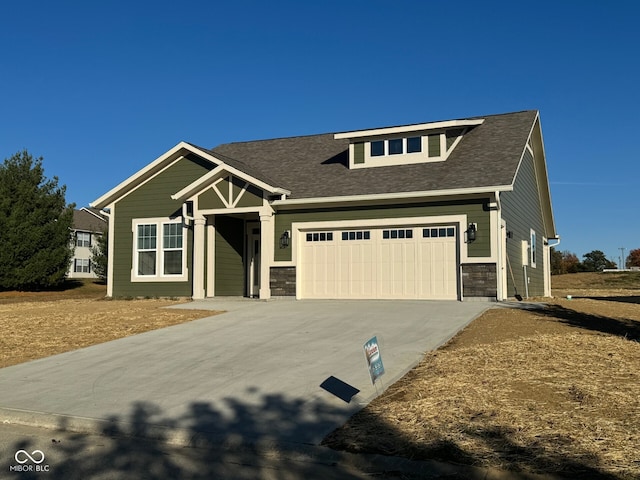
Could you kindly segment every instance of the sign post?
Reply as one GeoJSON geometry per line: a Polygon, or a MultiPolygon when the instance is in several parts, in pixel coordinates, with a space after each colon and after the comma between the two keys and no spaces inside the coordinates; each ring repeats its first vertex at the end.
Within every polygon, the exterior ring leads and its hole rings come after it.
{"type": "Polygon", "coordinates": [[[374,386],[377,379],[385,373],[378,342],[377,336],[374,336],[364,344],[364,351],[372,383],[374,386]]]}

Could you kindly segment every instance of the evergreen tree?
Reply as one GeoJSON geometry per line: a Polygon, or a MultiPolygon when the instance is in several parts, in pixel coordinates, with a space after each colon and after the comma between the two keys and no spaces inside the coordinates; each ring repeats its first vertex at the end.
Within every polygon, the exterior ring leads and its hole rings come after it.
{"type": "Polygon", "coordinates": [[[44,176],[43,157],[35,159],[25,150],[5,159],[0,169],[0,289],[36,290],[56,286],[63,282],[69,266],[73,251],[70,239],[70,231],[73,220],[73,205],[66,205],[65,196],[66,186],[58,187],[58,178],[48,179],[44,176]]]}
{"type": "Polygon", "coordinates": [[[607,259],[605,255],[601,250],[595,250],[583,255],[584,259],[582,263],[584,271],[591,272],[596,272],[601,271],[604,269],[616,268],[615,263],[607,259]]]}
{"type": "Polygon", "coordinates": [[[100,279],[104,282],[106,282],[108,273],[108,231],[106,228],[98,238],[97,236],[96,244],[91,249],[91,263],[93,270],[100,279]]]}

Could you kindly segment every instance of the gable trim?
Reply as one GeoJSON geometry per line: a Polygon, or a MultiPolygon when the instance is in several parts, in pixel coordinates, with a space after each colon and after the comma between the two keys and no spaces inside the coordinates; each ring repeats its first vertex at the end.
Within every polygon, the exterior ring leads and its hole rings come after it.
{"type": "MultiPolygon", "coordinates": [[[[272,194],[286,195],[290,195],[291,191],[269,185],[228,165],[224,164],[218,166],[206,174],[171,196],[172,200],[184,201],[199,193],[208,187],[213,186],[215,191],[221,198],[226,205],[229,200],[224,200],[225,194],[219,191],[216,184],[221,181],[225,172],[234,177],[237,177],[245,182],[245,186],[243,193],[246,189],[251,184],[259,188],[272,194]]],[[[239,195],[237,201],[243,196],[239,195]]]]}
{"type": "MultiPolygon", "coordinates": [[[[157,174],[180,157],[184,157],[186,153],[191,153],[217,166],[214,170],[222,166],[230,173],[272,193],[276,193],[284,195],[290,195],[290,191],[273,186],[254,178],[235,168],[228,165],[222,160],[186,142],[182,141],[171,149],[100,197],[89,205],[94,208],[102,208],[119,200],[157,174]]],[[[198,182],[193,182],[191,186],[195,185],[198,182]]]]}
{"type": "Polygon", "coordinates": [[[424,131],[455,127],[468,127],[481,125],[485,119],[474,119],[472,120],[454,120],[402,126],[363,130],[338,133],[334,134],[334,139],[350,139],[370,137],[381,135],[390,135],[406,133],[417,131],[424,131]]]}

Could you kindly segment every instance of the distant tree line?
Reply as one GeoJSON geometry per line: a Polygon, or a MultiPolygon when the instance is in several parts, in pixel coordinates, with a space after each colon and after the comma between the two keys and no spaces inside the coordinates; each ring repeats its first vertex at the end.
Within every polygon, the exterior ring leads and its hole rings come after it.
{"type": "MultiPolygon", "coordinates": [[[[569,251],[559,251],[551,247],[551,273],[554,275],[561,274],[585,272],[598,272],[607,269],[617,269],[618,265],[613,261],[609,260],[601,250],[594,250],[583,255],[583,259],[581,262],[576,255],[569,251]]],[[[640,267],[640,249],[631,250],[625,261],[625,268],[636,267],[640,267]]]]}

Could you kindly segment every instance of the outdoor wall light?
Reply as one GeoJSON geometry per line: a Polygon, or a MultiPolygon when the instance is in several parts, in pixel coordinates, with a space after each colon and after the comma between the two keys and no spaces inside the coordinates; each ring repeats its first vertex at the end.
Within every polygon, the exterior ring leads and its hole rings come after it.
{"type": "Polygon", "coordinates": [[[470,223],[468,227],[467,234],[467,238],[468,242],[472,242],[476,240],[476,236],[477,228],[475,223],[470,223]]]}
{"type": "Polygon", "coordinates": [[[287,230],[285,230],[280,237],[280,248],[286,248],[289,246],[290,242],[290,232],[287,230]]]}

